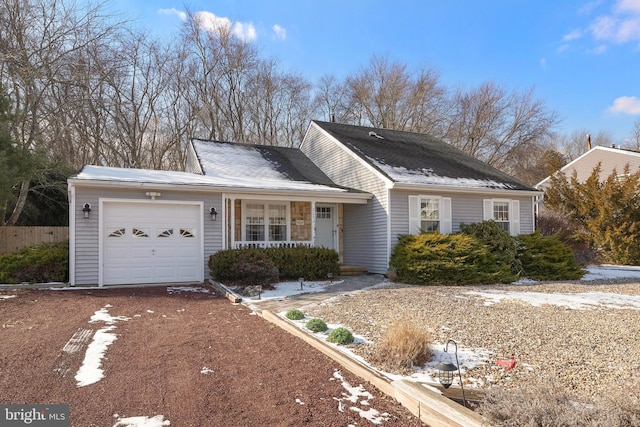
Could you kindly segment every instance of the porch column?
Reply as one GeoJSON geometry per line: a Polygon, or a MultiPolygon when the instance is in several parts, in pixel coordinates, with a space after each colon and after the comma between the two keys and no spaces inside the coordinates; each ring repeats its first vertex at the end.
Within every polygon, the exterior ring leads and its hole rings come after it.
{"type": "Polygon", "coordinates": [[[236,199],[237,198],[233,197],[230,200],[230,238],[231,246],[232,247],[228,249],[232,249],[235,248],[235,223],[236,225],[235,216],[235,203],[236,199]]]}
{"type": "Polygon", "coordinates": [[[316,233],[316,204],[315,200],[311,200],[311,237],[312,247],[315,247],[316,233]]]}

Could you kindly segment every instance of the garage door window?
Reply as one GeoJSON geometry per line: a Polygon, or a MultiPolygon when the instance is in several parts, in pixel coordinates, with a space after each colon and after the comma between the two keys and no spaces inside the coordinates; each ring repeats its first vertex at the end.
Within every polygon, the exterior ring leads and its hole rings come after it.
{"type": "Polygon", "coordinates": [[[108,237],[113,238],[117,238],[126,236],[125,235],[125,228],[112,228],[108,230],[108,237]]]}
{"type": "Polygon", "coordinates": [[[148,238],[149,236],[148,230],[134,228],[133,227],[132,232],[133,237],[140,238],[148,238]]]}
{"type": "Polygon", "coordinates": [[[191,229],[180,229],[180,236],[183,237],[187,238],[191,238],[195,237],[195,230],[191,229]]]}
{"type": "Polygon", "coordinates": [[[157,237],[162,238],[172,237],[173,235],[173,229],[163,229],[165,230],[161,231],[157,234],[157,237]]]}

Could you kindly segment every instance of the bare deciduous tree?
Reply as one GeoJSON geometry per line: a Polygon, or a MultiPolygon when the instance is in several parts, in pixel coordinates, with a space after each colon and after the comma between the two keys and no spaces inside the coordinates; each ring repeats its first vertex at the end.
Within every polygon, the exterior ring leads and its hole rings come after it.
{"type": "Polygon", "coordinates": [[[511,92],[492,82],[486,82],[476,89],[467,91],[459,90],[454,97],[453,103],[454,107],[447,130],[444,136],[450,143],[471,155],[484,161],[493,166],[508,172],[512,169],[509,165],[516,165],[516,157],[523,152],[527,145],[543,144],[552,134],[552,129],[559,122],[556,113],[548,110],[542,101],[535,98],[533,89],[520,93],[515,91],[511,92]]]}
{"type": "Polygon", "coordinates": [[[387,57],[373,56],[368,67],[346,79],[348,106],[348,122],[376,127],[436,134],[443,123],[446,92],[439,82],[439,75],[433,69],[425,68],[410,73],[405,64],[390,61],[387,57]]]}

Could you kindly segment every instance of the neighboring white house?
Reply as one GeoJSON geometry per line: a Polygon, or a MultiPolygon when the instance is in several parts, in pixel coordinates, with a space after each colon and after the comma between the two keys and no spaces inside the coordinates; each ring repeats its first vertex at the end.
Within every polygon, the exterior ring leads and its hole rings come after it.
{"type": "Polygon", "coordinates": [[[192,139],[187,148],[187,172],[173,172],[87,166],[77,175],[69,179],[70,209],[70,280],[72,285],[188,282],[201,281],[208,277],[207,257],[220,250],[230,248],[305,245],[327,247],[338,251],[343,265],[360,266],[374,273],[386,273],[391,252],[399,236],[423,231],[457,232],[461,224],[493,219],[512,234],[534,232],[534,201],[540,192],[437,139],[423,134],[313,121],[298,149],[192,139]]]}
{"type": "MultiPolygon", "coordinates": [[[[575,171],[578,182],[585,182],[593,172],[596,166],[600,164],[601,169],[599,178],[603,181],[615,171],[619,174],[623,173],[626,165],[628,165],[631,173],[637,172],[640,167],[640,152],[636,151],[612,147],[599,146],[595,146],[560,169],[560,172],[566,175],[570,179],[575,171]]],[[[534,186],[542,190],[550,184],[551,177],[547,177],[534,186]]]]}

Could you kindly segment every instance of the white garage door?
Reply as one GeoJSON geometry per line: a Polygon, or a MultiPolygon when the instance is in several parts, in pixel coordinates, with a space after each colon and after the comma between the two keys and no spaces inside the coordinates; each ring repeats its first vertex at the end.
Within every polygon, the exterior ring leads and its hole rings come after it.
{"type": "Polygon", "coordinates": [[[201,228],[201,205],[169,203],[103,202],[103,285],[124,284],[183,282],[201,280],[203,272],[201,228]]]}

